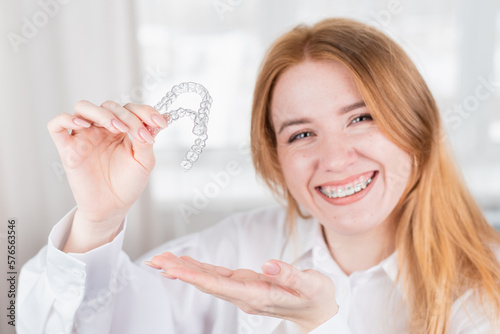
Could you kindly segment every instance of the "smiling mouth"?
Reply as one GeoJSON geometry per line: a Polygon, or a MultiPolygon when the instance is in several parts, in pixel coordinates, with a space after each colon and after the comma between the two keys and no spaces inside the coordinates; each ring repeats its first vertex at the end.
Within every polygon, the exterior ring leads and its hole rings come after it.
{"type": "Polygon", "coordinates": [[[364,191],[373,180],[377,172],[375,171],[371,176],[367,178],[362,176],[357,180],[353,182],[348,183],[344,185],[336,186],[327,186],[323,187],[319,186],[318,189],[322,194],[329,198],[342,198],[351,196],[364,191]]]}

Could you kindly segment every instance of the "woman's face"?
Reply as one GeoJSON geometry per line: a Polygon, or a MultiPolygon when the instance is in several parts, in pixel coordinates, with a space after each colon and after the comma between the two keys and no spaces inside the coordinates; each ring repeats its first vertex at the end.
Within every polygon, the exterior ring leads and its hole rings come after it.
{"type": "Polygon", "coordinates": [[[288,189],[297,201],[332,232],[348,235],[363,233],[383,224],[389,224],[388,217],[398,202],[407,184],[411,168],[411,156],[391,142],[380,130],[373,120],[370,111],[365,105],[352,75],[342,64],[331,61],[313,61],[307,60],[288,69],[279,78],[274,89],[271,105],[273,123],[277,138],[277,147],[278,157],[288,189]]]}

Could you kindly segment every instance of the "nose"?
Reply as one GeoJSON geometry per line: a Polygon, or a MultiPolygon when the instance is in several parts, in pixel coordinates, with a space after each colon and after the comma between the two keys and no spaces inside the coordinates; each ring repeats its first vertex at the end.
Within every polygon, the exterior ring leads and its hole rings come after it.
{"type": "Polygon", "coordinates": [[[319,163],[321,169],[325,171],[339,173],[343,172],[348,168],[355,163],[358,158],[354,145],[351,139],[346,135],[337,133],[337,136],[330,136],[327,138],[323,138],[321,145],[319,163]]]}

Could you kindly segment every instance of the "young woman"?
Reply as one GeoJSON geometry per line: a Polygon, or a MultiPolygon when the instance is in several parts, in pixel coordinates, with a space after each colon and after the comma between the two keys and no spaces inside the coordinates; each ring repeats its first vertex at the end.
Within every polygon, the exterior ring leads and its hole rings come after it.
{"type": "Polygon", "coordinates": [[[98,106],[83,101],[76,106],[74,115],[62,114],[47,125],[60,153],[78,206],[53,228],[48,245],[23,268],[19,298],[19,332],[204,333],[491,333],[499,332],[500,296],[500,236],[487,222],[465,186],[448,153],[436,104],[420,74],[400,47],[379,31],[349,19],[327,19],[311,27],[299,26],[276,40],[265,58],[257,80],[252,113],[252,151],[256,170],[276,194],[284,198],[285,208],[267,208],[236,215],[203,232],[169,242],[145,255],[135,266],[121,250],[127,210],[142,193],[154,164],[153,141],[142,124],[164,127],[154,108],[130,104],[122,107],[110,101],[98,106]],[[90,144],[93,149],[74,155],[81,143],[90,144]]]}

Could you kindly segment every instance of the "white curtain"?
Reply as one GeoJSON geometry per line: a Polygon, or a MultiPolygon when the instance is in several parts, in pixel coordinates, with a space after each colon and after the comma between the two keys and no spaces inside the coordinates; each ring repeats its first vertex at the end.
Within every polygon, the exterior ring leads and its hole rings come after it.
{"type": "MultiPolygon", "coordinates": [[[[14,217],[17,222],[15,271],[19,272],[21,265],[46,243],[50,228],[75,204],[60,164],[57,152],[46,129],[47,122],[56,115],[65,112],[72,113],[74,105],[80,100],[85,99],[98,104],[127,92],[137,84],[139,76],[135,18],[132,0],[98,1],[43,0],[39,1],[0,1],[0,103],[1,107],[0,156],[0,252],[2,276],[7,272],[6,262],[7,254],[7,220],[14,217]]],[[[6,282],[2,279],[0,285],[0,305],[6,306],[7,291],[6,282]]],[[[14,333],[13,328],[7,325],[3,310],[0,325],[0,333],[14,333]]]]}

